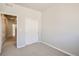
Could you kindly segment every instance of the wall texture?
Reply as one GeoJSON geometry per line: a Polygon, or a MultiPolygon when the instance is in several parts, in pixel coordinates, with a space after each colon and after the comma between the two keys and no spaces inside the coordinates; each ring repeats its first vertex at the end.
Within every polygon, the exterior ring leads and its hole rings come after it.
{"type": "Polygon", "coordinates": [[[64,4],[66,5],[62,4],[58,4],[60,5],[55,5],[43,12],[42,28],[42,36],[41,34],[42,38],[41,40],[55,46],[56,47],[63,50],[68,52],[74,55],[79,55],[79,4],[64,4]]]}
{"type": "Polygon", "coordinates": [[[18,48],[26,46],[28,44],[30,44],[38,41],[38,35],[39,29],[38,31],[39,23],[40,19],[41,21],[41,13],[38,11],[36,11],[32,9],[22,7],[18,5],[12,4],[0,4],[2,7],[0,11],[0,13],[11,15],[13,15],[17,16],[17,46],[18,48]]]}

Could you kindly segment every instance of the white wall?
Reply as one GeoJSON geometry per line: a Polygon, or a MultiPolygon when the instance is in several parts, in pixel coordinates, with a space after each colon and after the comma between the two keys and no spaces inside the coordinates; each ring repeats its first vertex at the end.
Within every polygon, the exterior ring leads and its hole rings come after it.
{"type": "MultiPolygon", "coordinates": [[[[1,14],[0,15],[0,54],[2,49],[1,46],[2,48],[2,25],[1,14]]],[[[1,3],[0,6],[0,12],[2,8],[2,7],[1,3]]]]}
{"type": "Polygon", "coordinates": [[[64,4],[66,5],[62,4],[60,5],[55,5],[43,12],[42,28],[42,36],[41,34],[42,38],[41,40],[44,42],[46,42],[52,45],[53,45],[58,48],[68,52],[74,55],[79,55],[79,4],[74,5],[76,4],[64,4]]]}
{"type": "Polygon", "coordinates": [[[38,41],[38,35],[39,29],[38,31],[39,23],[40,19],[41,21],[41,13],[39,11],[35,11],[35,10],[22,7],[18,5],[13,4],[9,4],[5,5],[7,4],[2,4],[3,8],[1,8],[0,13],[4,13],[2,14],[6,13],[5,14],[13,15],[17,16],[17,46],[18,48],[26,46],[28,44],[30,44],[38,41]]]}
{"type": "Polygon", "coordinates": [[[0,13],[0,53],[1,53],[2,41],[2,28],[1,30],[2,26],[1,15],[0,13]]]}

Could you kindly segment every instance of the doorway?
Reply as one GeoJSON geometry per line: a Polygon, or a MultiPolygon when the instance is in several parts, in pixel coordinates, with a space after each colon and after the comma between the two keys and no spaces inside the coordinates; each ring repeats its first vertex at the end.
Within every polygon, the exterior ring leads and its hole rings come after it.
{"type": "Polygon", "coordinates": [[[4,44],[7,42],[9,43],[7,43],[8,45],[11,41],[11,43],[14,42],[16,46],[17,36],[17,16],[9,15],[5,14],[1,14],[2,16],[2,20],[3,28],[2,32],[3,30],[3,40],[2,40],[4,44]]]}

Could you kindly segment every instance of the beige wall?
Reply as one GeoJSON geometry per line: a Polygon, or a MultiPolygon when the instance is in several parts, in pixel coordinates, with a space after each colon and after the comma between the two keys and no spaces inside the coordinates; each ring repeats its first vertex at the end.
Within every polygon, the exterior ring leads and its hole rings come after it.
{"type": "Polygon", "coordinates": [[[55,46],[56,47],[63,50],[68,52],[74,55],[79,55],[79,4],[60,4],[58,5],[56,4],[54,5],[50,8],[43,12],[42,27],[42,36],[41,34],[42,38],[41,40],[55,46]]]}

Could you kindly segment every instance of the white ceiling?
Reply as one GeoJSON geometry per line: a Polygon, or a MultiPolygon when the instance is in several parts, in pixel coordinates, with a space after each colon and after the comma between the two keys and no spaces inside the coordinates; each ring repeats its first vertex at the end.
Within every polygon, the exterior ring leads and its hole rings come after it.
{"type": "Polygon", "coordinates": [[[52,6],[52,3],[17,3],[17,5],[18,5],[30,8],[40,11],[43,11],[52,6]]]}
{"type": "Polygon", "coordinates": [[[15,3],[18,5],[25,7],[31,8],[39,11],[43,11],[53,6],[53,7],[56,6],[79,6],[79,3],[15,3]]]}

